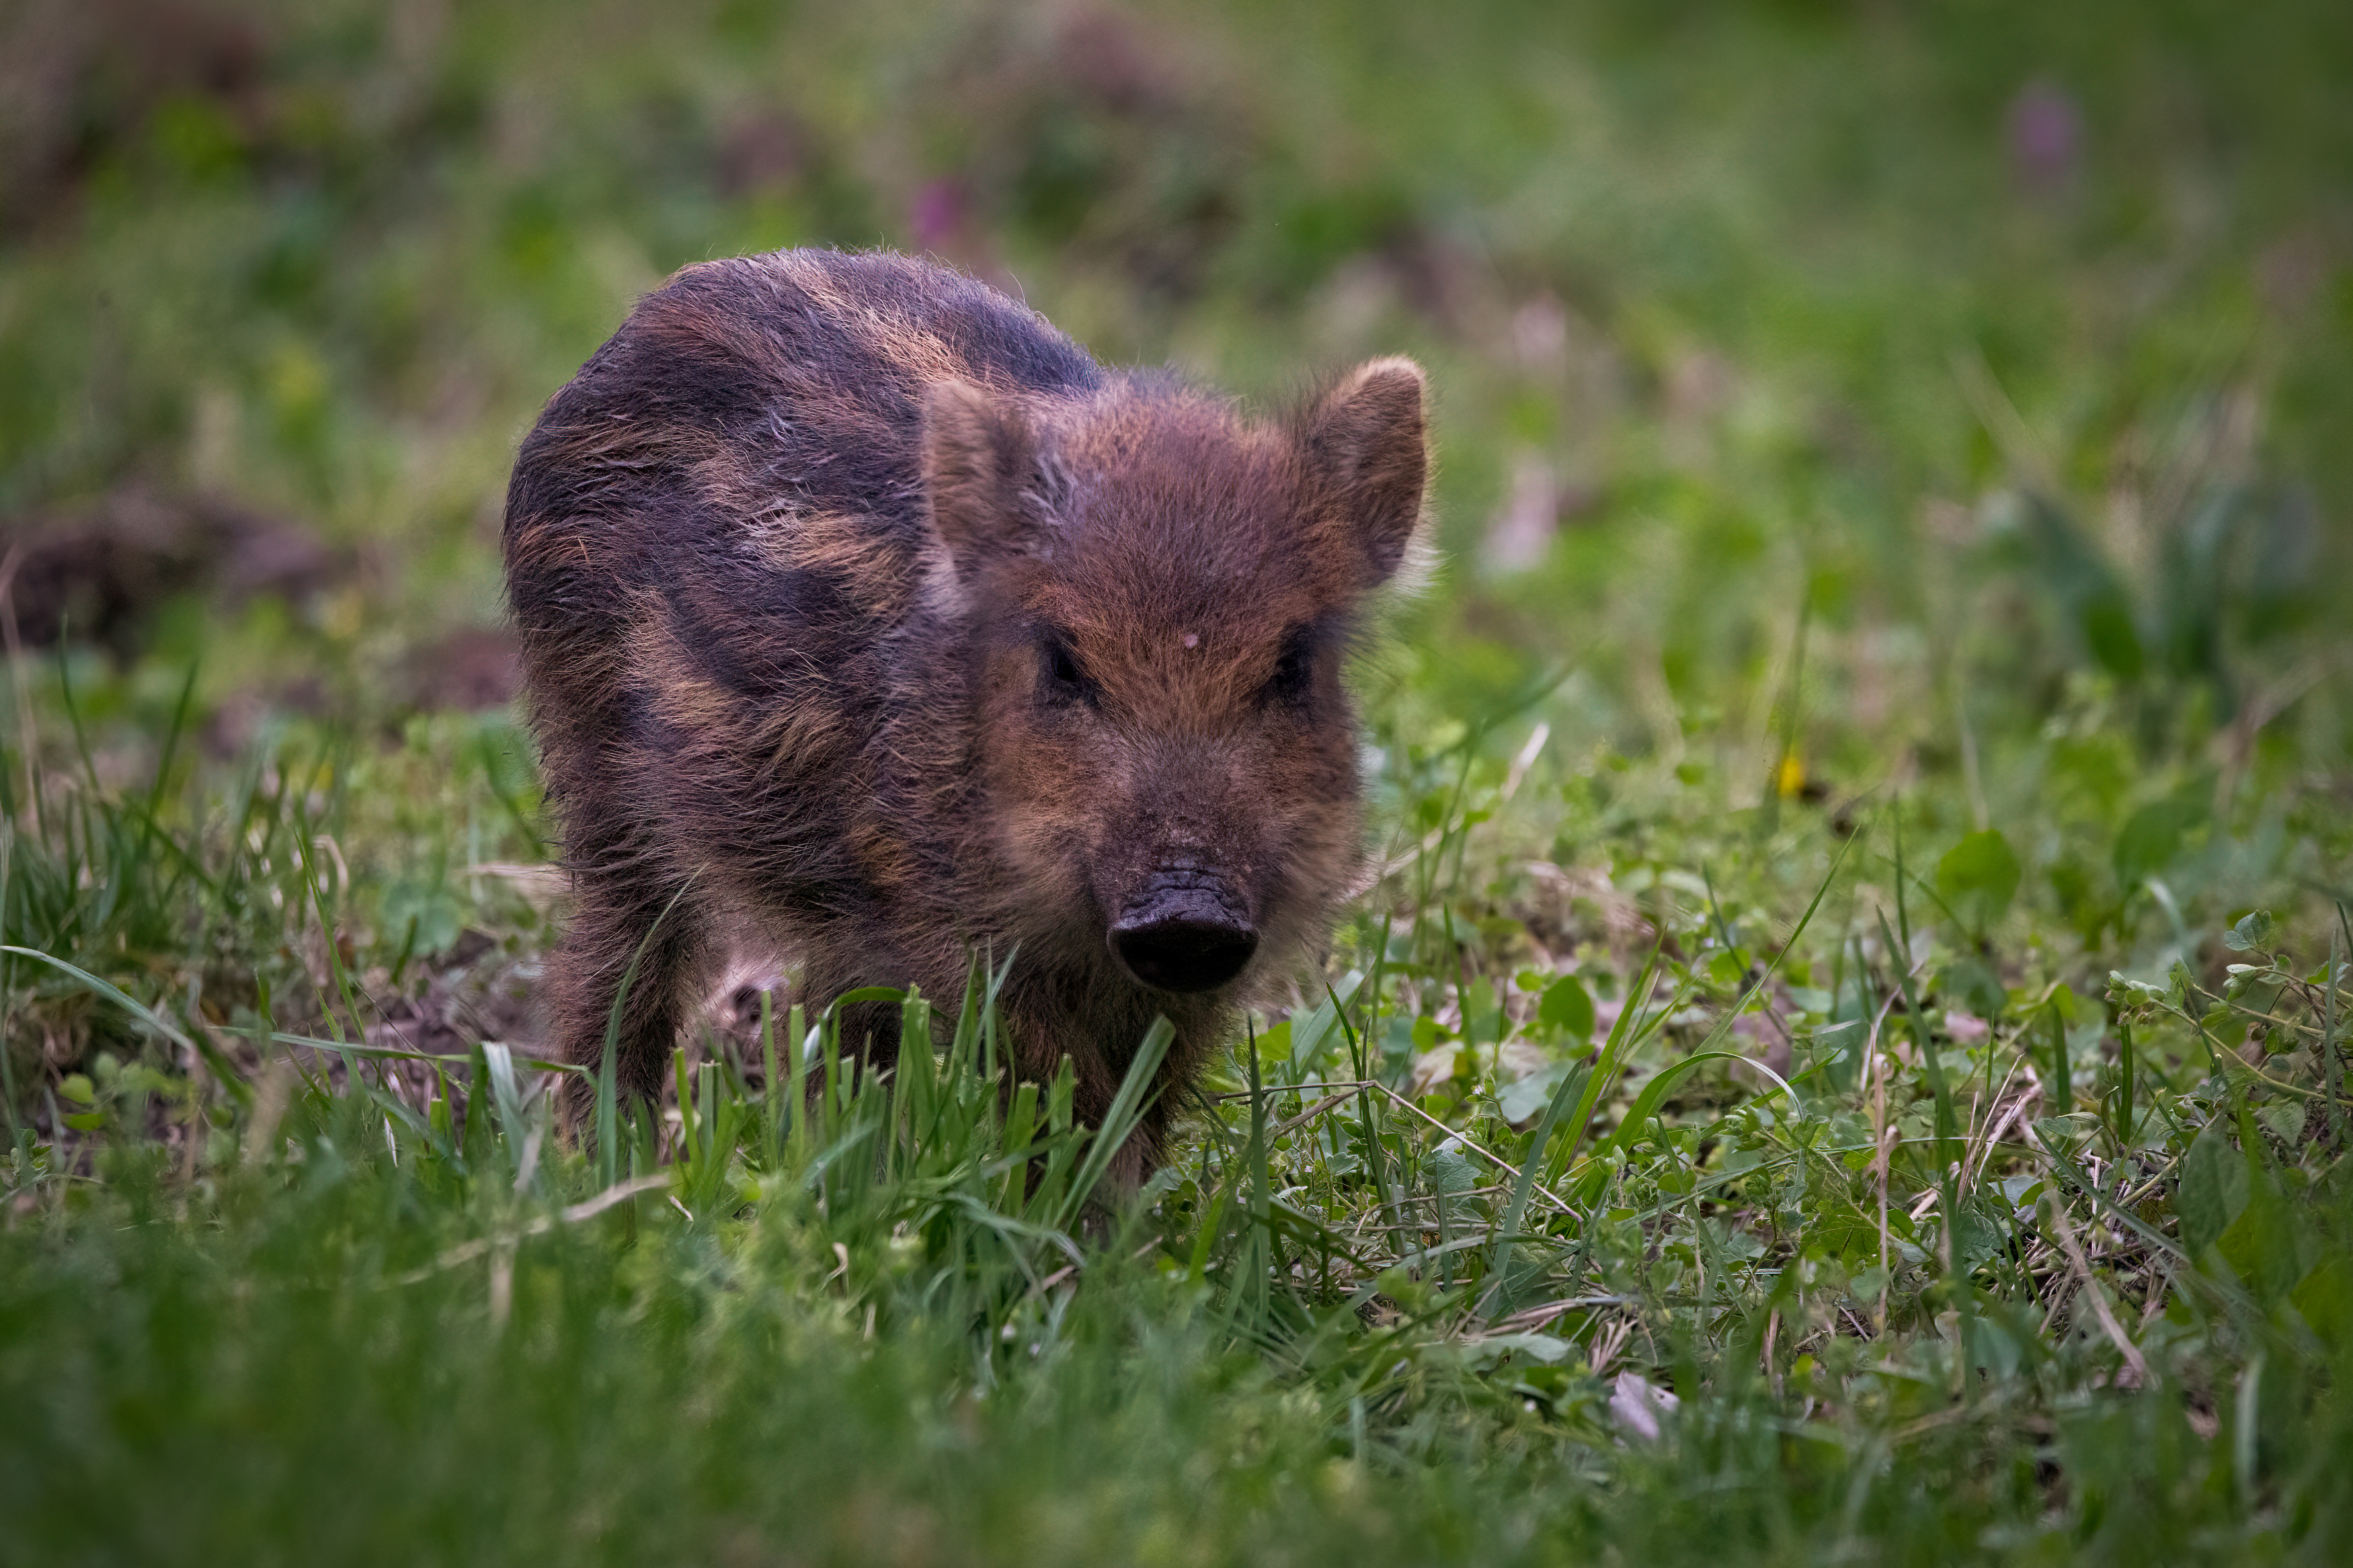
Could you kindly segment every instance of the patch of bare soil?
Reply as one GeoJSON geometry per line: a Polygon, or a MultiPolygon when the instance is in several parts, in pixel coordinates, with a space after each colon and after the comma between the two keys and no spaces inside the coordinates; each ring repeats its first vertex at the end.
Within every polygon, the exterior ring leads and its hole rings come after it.
{"type": "Polygon", "coordinates": [[[21,646],[46,647],[66,636],[105,643],[121,657],[135,652],[157,610],[171,599],[194,593],[232,605],[269,594],[301,605],[350,573],[352,562],[307,530],[218,497],[165,495],[128,486],[80,507],[0,521],[0,608],[14,619],[14,636],[21,646]]]}

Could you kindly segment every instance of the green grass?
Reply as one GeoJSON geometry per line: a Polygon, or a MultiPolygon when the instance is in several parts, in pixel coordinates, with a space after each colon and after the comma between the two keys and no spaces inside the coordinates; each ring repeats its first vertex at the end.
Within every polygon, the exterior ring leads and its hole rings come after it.
{"type": "Polygon", "coordinates": [[[353,564],[300,603],[164,600],[126,640],[11,656],[0,733],[0,1561],[1129,1562],[2335,1562],[2348,1553],[2353,1210],[2346,1173],[2353,856],[2345,427],[2353,411],[2346,23],[2332,8],[1368,7],[1289,4],[1071,15],[934,5],[892,12],[256,6],[249,77],[158,79],[18,20],[0,53],[77,62],[0,197],[0,510],[19,518],[202,492],[302,520],[353,564]],[[691,1040],[657,1121],[600,1100],[593,1152],[557,1137],[528,1002],[556,906],[529,746],[511,710],[441,711],[411,674],[451,634],[496,621],[495,512],[514,437],[641,289],[682,261],[776,243],[913,244],[921,232],[1120,360],[1168,360],[1266,400],[1314,367],[1403,348],[1433,371],[1446,569],[1363,668],[1380,878],[1298,990],[1215,1068],[1166,1171],[1124,1195],[1055,1084],[1002,1097],[986,974],[961,998],[950,1051],[874,1078],[785,995],[691,1040]],[[2032,83],[2077,117],[2073,153],[2038,174],[2003,139],[2032,83]]]}
{"type": "Polygon", "coordinates": [[[1985,834],[1900,867],[1895,809],[1841,837],[1812,816],[1712,843],[1697,876],[1621,858],[1588,938],[1549,967],[1525,961],[1553,874],[1515,877],[1481,843],[1534,817],[1608,842],[1563,804],[1532,811],[1472,766],[1432,792],[1437,827],[1343,943],[1324,1000],[1276,1023],[1218,1080],[1179,1158],[1134,1202],[1098,1191],[1100,1142],[1071,1124],[1066,1081],[1000,1101],[984,974],[944,1058],[865,1078],[796,1008],[705,1044],[661,1128],[621,1123],[606,1092],[593,1155],[553,1137],[549,1079],[501,1041],[426,1063],[369,1019],[386,957],[354,976],[315,933],[339,921],[315,846],[371,776],[298,795],[317,743],[290,735],[237,795],[60,784],[10,821],[9,908],[33,919],[43,886],[107,889],[40,951],[11,945],[12,1031],[88,1029],[84,1068],[17,1090],[5,1237],[9,1515],[18,1551],[204,1559],[250,1548],[357,1559],[786,1555],[930,1560],[1579,1560],[1591,1552],[1809,1559],[1841,1541],[1885,1556],[2327,1557],[2348,1531],[2335,1474],[2348,1435],[2334,1384],[2353,1309],[2341,1159],[2348,974],[2341,915],[2301,931],[2251,914],[2225,936],[2232,969],[2076,990],[2034,972],[2006,839],[1985,834]],[[193,968],[163,985],[108,960],[142,931],[242,909],[227,943],[280,944],[282,979],[226,1006],[193,968]],[[1788,1034],[1778,1074],[1726,1075],[1788,1034]]]}

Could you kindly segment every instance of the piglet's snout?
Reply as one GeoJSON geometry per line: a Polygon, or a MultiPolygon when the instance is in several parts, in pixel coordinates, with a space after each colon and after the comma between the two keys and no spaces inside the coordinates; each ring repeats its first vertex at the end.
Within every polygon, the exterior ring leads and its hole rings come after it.
{"type": "Polygon", "coordinates": [[[1188,868],[1164,869],[1148,878],[1109,930],[1110,945],[1125,966],[1143,984],[1166,992],[1193,993],[1212,990],[1235,979],[1248,963],[1258,945],[1259,934],[1241,900],[1221,876],[1213,872],[1188,868]]]}

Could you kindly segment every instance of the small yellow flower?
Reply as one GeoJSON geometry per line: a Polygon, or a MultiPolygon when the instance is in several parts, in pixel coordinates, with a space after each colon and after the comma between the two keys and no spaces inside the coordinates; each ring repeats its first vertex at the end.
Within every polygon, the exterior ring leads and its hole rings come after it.
{"type": "Polygon", "coordinates": [[[1805,767],[1799,754],[1793,750],[1785,753],[1777,771],[1777,786],[1778,794],[1785,798],[1796,798],[1802,794],[1807,777],[1805,767]]]}

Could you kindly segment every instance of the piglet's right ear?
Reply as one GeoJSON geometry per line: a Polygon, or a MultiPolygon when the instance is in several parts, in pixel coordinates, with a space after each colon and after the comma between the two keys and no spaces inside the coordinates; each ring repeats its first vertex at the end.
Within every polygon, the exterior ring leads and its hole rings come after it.
{"type": "Polygon", "coordinates": [[[1309,413],[1303,432],[1304,449],[1320,490],[1359,556],[1369,585],[1389,580],[1407,557],[1419,530],[1429,464],[1424,405],[1425,374],[1412,360],[1392,356],[1359,366],[1309,413]]]}
{"type": "Polygon", "coordinates": [[[1029,514],[1023,493],[1037,455],[1034,433],[1019,408],[997,402],[986,390],[958,378],[934,383],[926,393],[923,409],[923,475],[934,526],[962,571],[972,571],[994,556],[1024,552],[1032,547],[1037,523],[1029,514]]]}

